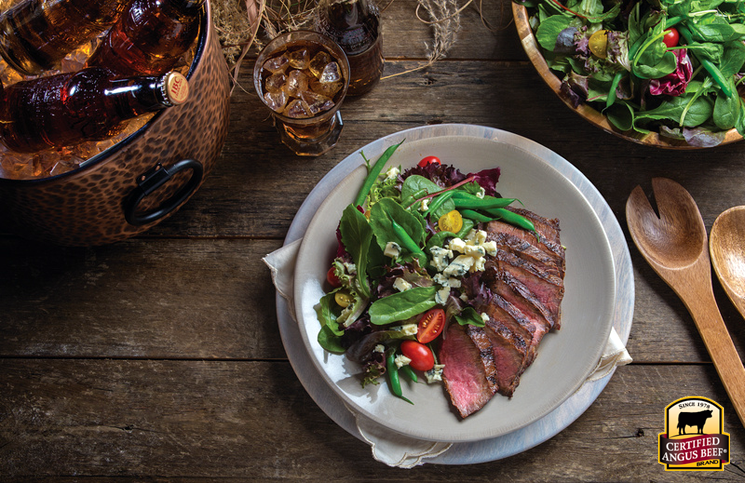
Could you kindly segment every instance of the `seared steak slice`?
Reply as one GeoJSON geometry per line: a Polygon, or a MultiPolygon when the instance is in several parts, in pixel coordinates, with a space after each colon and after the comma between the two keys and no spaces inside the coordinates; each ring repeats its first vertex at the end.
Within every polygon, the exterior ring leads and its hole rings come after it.
{"type": "Polygon", "coordinates": [[[531,297],[538,301],[536,305],[553,327],[559,328],[560,320],[560,306],[564,293],[564,285],[562,279],[554,275],[542,273],[530,264],[508,252],[498,250],[497,257],[497,265],[499,271],[509,276],[508,284],[512,280],[519,281],[519,287],[515,288],[523,294],[529,292],[531,297]]]}
{"type": "Polygon", "coordinates": [[[466,332],[479,351],[481,362],[484,367],[485,376],[491,392],[496,393],[499,388],[497,368],[495,364],[494,354],[492,348],[492,343],[484,328],[468,325],[466,328],[466,332]]]}
{"type": "Polygon", "coordinates": [[[503,233],[515,237],[552,254],[560,259],[562,271],[564,266],[565,251],[560,242],[559,233],[560,232],[558,220],[549,220],[523,209],[507,208],[531,220],[534,224],[538,237],[531,232],[500,221],[492,221],[487,224],[486,229],[487,233],[503,233]]]}
{"type": "MultiPolygon", "coordinates": [[[[563,279],[565,268],[565,262],[563,258],[539,244],[535,237],[528,240],[506,233],[493,231],[488,233],[488,239],[496,242],[498,250],[510,253],[532,264],[538,269],[544,273],[559,277],[563,279]]],[[[496,223],[488,226],[492,228],[500,228],[496,223]]]]}
{"type": "Polygon", "coordinates": [[[519,382],[519,378],[532,361],[535,353],[532,346],[521,337],[515,334],[499,321],[490,318],[484,329],[490,340],[492,347],[493,359],[497,373],[497,380],[500,394],[511,397],[519,382]]]}
{"type": "Polygon", "coordinates": [[[488,303],[478,308],[479,311],[486,313],[489,317],[489,321],[485,324],[490,327],[495,331],[500,330],[505,330],[510,332],[515,340],[520,340],[526,347],[528,358],[528,364],[532,361],[535,351],[535,347],[531,342],[534,337],[535,327],[531,322],[527,320],[519,310],[499,295],[493,294],[488,303]]]}
{"type": "Polygon", "coordinates": [[[523,295],[523,291],[519,290],[519,283],[511,277],[499,271],[497,263],[493,260],[488,260],[486,265],[483,277],[492,293],[504,299],[513,309],[513,317],[532,334],[531,344],[537,346],[541,339],[551,329],[551,324],[546,318],[543,312],[536,305],[536,301],[529,293],[527,298],[523,295]]]}
{"type": "Polygon", "coordinates": [[[467,333],[464,327],[455,323],[449,325],[439,352],[440,363],[444,364],[443,375],[443,380],[452,403],[463,418],[482,408],[493,396],[492,386],[487,379],[480,352],[467,333]]]}

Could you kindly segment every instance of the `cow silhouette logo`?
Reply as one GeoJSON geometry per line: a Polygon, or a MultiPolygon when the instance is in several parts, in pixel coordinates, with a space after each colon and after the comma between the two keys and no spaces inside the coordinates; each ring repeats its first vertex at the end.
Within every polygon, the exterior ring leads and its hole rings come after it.
{"type": "Polygon", "coordinates": [[[704,434],[703,430],[706,420],[712,417],[714,411],[710,410],[703,410],[705,411],[683,412],[678,413],[678,421],[677,425],[678,431],[678,435],[686,435],[686,426],[695,426],[697,430],[696,434],[704,434]]]}
{"type": "Polygon", "coordinates": [[[665,471],[721,471],[730,459],[730,443],[729,434],[723,432],[723,408],[717,402],[701,397],[687,397],[675,401],[665,408],[665,432],[658,434],[658,463],[665,465],[665,471]]]}

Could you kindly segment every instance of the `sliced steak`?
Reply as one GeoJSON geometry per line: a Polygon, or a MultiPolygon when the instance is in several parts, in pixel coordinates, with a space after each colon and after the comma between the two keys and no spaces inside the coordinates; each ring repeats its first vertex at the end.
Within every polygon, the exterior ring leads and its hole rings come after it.
{"type": "Polygon", "coordinates": [[[482,365],[484,366],[484,373],[492,394],[497,392],[499,388],[497,368],[495,362],[492,344],[489,336],[483,328],[470,325],[466,326],[466,332],[478,350],[482,365]]]}
{"type": "Polygon", "coordinates": [[[515,290],[519,291],[526,298],[537,301],[536,305],[549,322],[552,328],[559,328],[560,322],[560,307],[564,292],[563,280],[557,276],[541,272],[533,265],[505,251],[497,251],[497,270],[505,274],[507,283],[511,285],[516,285],[515,290]]]}
{"type": "Polygon", "coordinates": [[[535,359],[538,346],[545,334],[552,329],[560,327],[560,308],[564,293],[565,254],[559,238],[560,231],[558,221],[545,219],[527,210],[511,209],[533,221],[538,234],[497,221],[486,223],[487,238],[496,242],[497,253],[486,260],[483,272],[476,272],[463,279],[461,291],[477,311],[488,316],[483,327],[451,323],[444,335],[439,354],[440,363],[444,364],[443,379],[453,405],[464,418],[483,407],[496,392],[509,397],[513,395],[523,373],[535,359]]]}
{"type": "Polygon", "coordinates": [[[463,418],[482,408],[493,396],[492,386],[487,379],[480,352],[467,333],[464,327],[456,323],[450,324],[440,347],[439,356],[440,363],[444,364],[443,375],[444,384],[453,404],[463,418]]]}
{"type": "Polygon", "coordinates": [[[553,219],[549,220],[527,210],[514,208],[507,208],[512,211],[524,216],[532,221],[539,236],[538,237],[530,231],[499,221],[492,221],[487,224],[486,229],[487,233],[503,233],[515,237],[542,249],[558,257],[562,262],[562,268],[565,256],[565,252],[563,247],[560,242],[560,230],[558,220],[553,219]]]}
{"type": "Polygon", "coordinates": [[[493,260],[488,260],[486,264],[483,277],[487,286],[493,293],[506,301],[512,310],[512,316],[532,334],[531,344],[537,346],[542,338],[551,328],[552,324],[546,318],[540,308],[536,306],[536,301],[531,299],[531,294],[526,298],[522,292],[516,280],[498,270],[498,264],[493,260]]]}
{"type": "Polygon", "coordinates": [[[490,340],[492,347],[493,359],[497,373],[498,391],[503,395],[510,397],[512,396],[522,374],[532,361],[535,353],[532,346],[521,337],[514,333],[499,321],[490,318],[484,329],[490,340]]]}
{"type": "MultiPolygon", "coordinates": [[[[510,253],[532,264],[538,269],[545,273],[559,277],[563,279],[565,268],[565,262],[563,258],[538,243],[534,236],[532,240],[528,240],[506,233],[493,231],[488,233],[487,238],[496,242],[498,250],[510,253]]],[[[499,226],[489,224],[493,229],[499,226]]]]}

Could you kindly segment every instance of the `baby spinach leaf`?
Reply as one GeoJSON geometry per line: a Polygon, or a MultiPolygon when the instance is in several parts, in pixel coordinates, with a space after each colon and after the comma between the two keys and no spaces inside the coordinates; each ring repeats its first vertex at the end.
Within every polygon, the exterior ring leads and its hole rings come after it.
{"type": "Polygon", "coordinates": [[[656,108],[648,111],[638,112],[635,118],[635,126],[644,126],[644,123],[652,121],[664,120],[671,121],[678,124],[685,111],[685,116],[683,119],[683,126],[690,127],[694,127],[704,123],[711,117],[713,110],[712,101],[705,97],[700,97],[693,99],[691,95],[674,97],[669,100],[664,102],[656,108]]]}
{"type": "MultiPolygon", "coordinates": [[[[365,298],[370,298],[370,291],[367,280],[367,271],[368,255],[373,235],[373,231],[365,216],[357,209],[355,205],[349,205],[344,211],[340,223],[340,229],[342,237],[342,242],[356,264],[357,272],[357,287],[360,294],[365,298]]],[[[385,198],[375,205],[376,206],[387,199],[385,198]]]]}
{"type": "Polygon", "coordinates": [[[341,344],[341,337],[337,336],[330,330],[328,326],[323,326],[319,332],[317,339],[322,348],[332,353],[341,354],[345,353],[345,348],[341,344]]]}
{"type": "Polygon", "coordinates": [[[463,326],[468,325],[472,325],[478,327],[485,327],[485,322],[477,311],[471,306],[467,306],[460,313],[453,316],[459,324],[463,326]]]}
{"type": "Polygon", "coordinates": [[[411,244],[407,240],[403,240],[393,228],[392,219],[405,230],[413,242],[419,246],[423,246],[425,238],[425,232],[419,219],[413,214],[394,201],[389,199],[382,199],[371,208],[369,224],[373,232],[378,245],[383,251],[388,242],[394,242],[403,248],[411,244]]]}
{"type": "Polygon", "coordinates": [[[735,127],[741,136],[745,136],[745,101],[737,96],[740,103],[740,111],[739,109],[740,114],[736,121],[735,127]]]}
{"type": "Polygon", "coordinates": [[[724,46],[718,43],[707,42],[703,43],[694,43],[688,46],[695,54],[697,58],[701,60],[705,59],[717,64],[721,62],[724,51],[724,46]]]}
{"type": "Polygon", "coordinates": [[[563,15],[553,15],[542,21],[539,26],[536,32],[536,39],[543,48],[549,51],[554,51],[557,41],[557,39],[562,31],[568,28],[572,20],[570,17],[563,15]]]}
{"type": "Polygon", "coordinates": [[[323,327],[328,327],[329,332],[340,337],[345,332],[339,326],[337,321],[338,311],[338,306],[334,301],[335,294],[337,290],[333,291],[328,293],[321,298],[319,302],[314,308],[317,314],[319,321],[323,327]]]}
{"type": "Polygon", "coordinates": [[[722,60],[719,66],[720,71],[724,77],[730,77],[740,72],[745,62],[745,45],[740,41],[726,43],[722,60]]]}
{"type": "Polygon", "coordinates": [[[386,297],[377,300],[370,305],[369,312],[371,323],[375,325],[383,325],[404,320],[424,312],[428,310],[436,305],[435,298],[437,287],[432,286],[428,287],[414,287],[408,290],[402,292],[398,292],[386,297]]]}
{"type": "Polygon", "coordinates": [[[739,96],[728,97],[721,93],[716,96],[712,118],[717,127],[724,130],[728,130],[734,127],[740,114],[740,103],[739,96]]]}
{"type": "MultiPolygon", "coordinates": [[[[410,175],[404,182],[401,188],[401,204],[406,207],[408,207],[417,199],[423,196],[442,190],[442,188],[431,180],[419,175],[410,175]]],[[[413,207],[413,209],[417,209],[417,207],[413,207]]]]}
{"type": "Polygon", "coordinates": [[[603,112],[611,123],[616,127],[622,131],[626,131],[631,130],[634,126],[634,109],[626,102],[616,102],[613,106],[603,111],[603,112]]]}

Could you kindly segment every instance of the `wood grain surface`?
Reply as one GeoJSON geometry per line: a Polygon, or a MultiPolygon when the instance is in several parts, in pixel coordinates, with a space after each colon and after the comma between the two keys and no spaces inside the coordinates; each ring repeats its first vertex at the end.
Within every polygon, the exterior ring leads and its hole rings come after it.
{"type": "MultiPolygon", "coordinates": [[[[360,146],[402,129],[436,123],[469,123],[504,129],[533,140],[558,153],[584,173],[606,199],[630,242],[623,209],[633,188],[640,184],[649,195],[652,177],[669,177],[686,187],[698,204],[708,231],[720,212],[745,202],[745,143],[736,143],[712,149],[680,152],[630,143],[597,128],[566,107],[541,78],[523,51],[506,3],[484,3],[484,17],[496,28],[486,29],[473,3],[462,12],[459,39],[446,58],[427,68],[392,77],[424,64],[432,29],[415,19],[416,0],[395,0],[383,12],[385,79],[365,97],[347,99],[341,109],[345,126],[338,146],[315,160],[295,157],[280,144],[270,119],[251,87],[252,56],[245,62],[232,97],[228,140],[214,170],[194,197],[178,213],[140,236],[105,247],[63,248],[28,241],[0,227],[0,481],[120,482],[125,481],[526,481],[745,481],[745,435],[685,306],[646,263],[631,243],[636,303],[628,349],[635,362],[618,369],[605,390],[583,416],[557,436],[532,449],[501,461],[465,466],[426,465],[410,470],[390,468],[372,459],[369,447],[336,425],[309,397],[293,372],[279,336],[270,274],[260,258],[281,246],[293,217],[309,192],[327,172],[360,146]],[[721,472],[669,473],[657,461],[657,434],[664,431],[664,406],[687,395],[714,399],[724,407],[724,430],[731,435],[732,462],[721,472]]],[[[745,354],[745,324],[715,278],[713,290],[738,353],[745,354]]]]}

